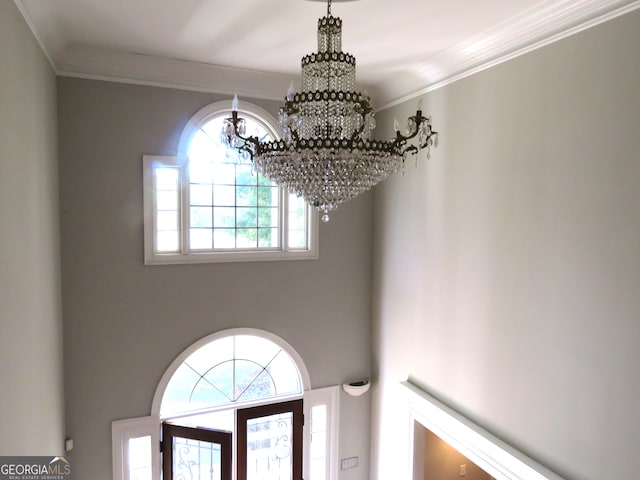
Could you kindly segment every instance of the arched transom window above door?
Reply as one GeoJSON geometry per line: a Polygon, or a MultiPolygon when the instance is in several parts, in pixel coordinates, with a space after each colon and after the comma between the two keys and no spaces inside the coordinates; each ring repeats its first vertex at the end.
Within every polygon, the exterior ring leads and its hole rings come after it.
{"type": "Polygon", "coordinates": [[[204,343],[191,352],[183,355],[184,359],[177,359],[163,394],[159,412],[162,418],[219,407],[239,405],[302,394],[304,390],[303,378],[297,364],[283,346],[267,338],[250,334],[235,334],[221,337],[204,343]]]}

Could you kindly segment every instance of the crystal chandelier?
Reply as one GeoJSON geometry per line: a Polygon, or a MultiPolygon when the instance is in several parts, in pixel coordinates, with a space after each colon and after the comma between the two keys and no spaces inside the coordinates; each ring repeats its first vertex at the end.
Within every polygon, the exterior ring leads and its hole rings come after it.
{"type": "Polygon", "coordinates": [[[328,0],[327,15],[318,21],[318,51],[302,58],[302,87],[300,92],[295,92],[292,83],[278,116],[284,136],[281,140],[260,142],[258,137],[247,135],[245,120],[237,115],[237,95],[232,104],[232,116],[224,120],[222,132],[223,141],[241,152],[246,158],[250,158],[256,171],[304,199],[323,214],[322,221],[329,221],[328,213],[343,203],[378,184],[403,166],[408,155],[415,155],[424,148],[430,158],[430,146],[437,146],[438,133],[432,130],[431,118],[423,116],[420,102],[416,114],[408,118],[405,133],[401,133],[399,122],[394,122],[395,138],[388,141],[372,139],[375,126],[374,112],[368,95],[356,91],[355,78],[355,57],[341,50],[342,19],[331,16],[331,0],[328,0]],[[416,143],[408,143],[416,137],[416,143]]]}

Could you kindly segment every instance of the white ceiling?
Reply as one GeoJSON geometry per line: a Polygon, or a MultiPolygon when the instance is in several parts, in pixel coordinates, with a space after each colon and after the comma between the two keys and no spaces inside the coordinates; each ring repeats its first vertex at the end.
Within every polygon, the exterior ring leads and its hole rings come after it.
{"type": "MultiPolygon", "coordinates": [[[[14,0],[58,74],[183,88],[282,100],[291,80],[299,81],[301,57],[316,50],[317,19],[326,14],[326,3],[318,0],[14,0]]],[[[356,56],[358,83],[372,95],[379,107],[387,106],[639,7],[640,0],[333,0],[332,15],[343,18],[343,50],[356,56]]]]}

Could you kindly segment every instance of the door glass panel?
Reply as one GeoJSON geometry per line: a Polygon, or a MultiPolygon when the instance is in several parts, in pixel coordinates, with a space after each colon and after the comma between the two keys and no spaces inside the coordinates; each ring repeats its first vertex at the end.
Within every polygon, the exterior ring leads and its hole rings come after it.
{"type": "Polygon", "coordinates": [[[292,474],[292,445],[293,429],[292,425],[293,413],[288,411],[283,413],[249,419],[247,421],[247,480],[291,480],[292,474]]]}
{"type": "Polygon", "coordinates": [[[231,432],[225,431],[190,427],[163,423],[162,432],[163,476],[164,480],[231,480],[232,474],[231,462],[232,458],[231,446],[232,436],[231,432]]]}
{"type": "Polygon", "coordinates": [[[222,480],[221,449],[221,445],[217,443],[178,437],[173,437],[173,480],[222,480]]]}

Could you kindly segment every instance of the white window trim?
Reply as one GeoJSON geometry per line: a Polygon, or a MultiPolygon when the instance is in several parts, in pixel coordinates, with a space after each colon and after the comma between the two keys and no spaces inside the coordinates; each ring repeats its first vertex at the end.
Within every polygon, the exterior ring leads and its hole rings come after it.
{"type": "MultiPolygon", "coordinates": [[[[326,464],[327,480],[338,480],[339,476],[339,471],[338,446],[339,440],[338,436],[339,430],[339,402],[340,386],[332,386],[324,388],[306,391],[303,396],[304,402],[304,411],[305,419],[311,419],[311,408],[320,405],[326,405],[327,409],[327,422],[326,429],[327,433],[326,458],[326,464]]],[[[311,474],[310,470],[311,466],[310,451],[311,421],[305,421],[304,429],[305,447],[303,450],[304,462],[303,478],[307,479],[311,478],[311,474]]]]}
{"type": "MultiPolygon", "coordinates": [[[[144,227],[144,265],[188,264],[203,263],[292,260],[313,260],[319,257],[318,245],[319,241],[319,215],[316,209],[308,206],[307,232],[308,238],[308,249],[232,250],[209,252],[187,252],[185,233],[188,216],[184,209],[186,186],[183,178],[179,178],[180,186],[179,208],[181,231],[181,252],[162,253],[155,251],[154,243],[155,239],[154,210],[153,171],[151,165],[155,161],[168,165],[182,166],[187,159],[191,141],[196,131],[210,118],[231,111],[231,101],[222,101],[205,106],[189,119],[182,132],[178,144],[178,156],[143,155],[143,191],[144,227]]],[[[275,118],[267,111],[255,105],[242,102],[250,108],[242,108],[242,103],[237,112],[248,117],[252,117],[262,123],[274,138],[281,138],[282,133],[273,126],[279,125],[275,118]]],[[[281,232],[287,228],[287,211],[283,212],[281,232]]]]}

